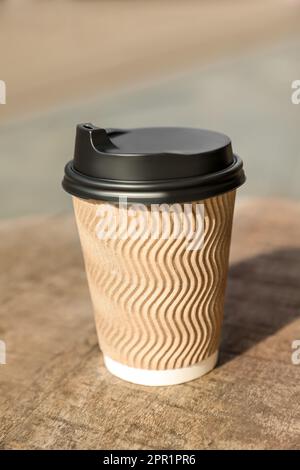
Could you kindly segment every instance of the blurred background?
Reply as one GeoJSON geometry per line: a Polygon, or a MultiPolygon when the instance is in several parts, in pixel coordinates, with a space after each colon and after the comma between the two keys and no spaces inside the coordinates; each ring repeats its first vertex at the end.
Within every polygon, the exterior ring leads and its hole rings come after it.
{"type": "Polygon", "coordinates": [[[300,2],[295,0],[52,0],[0,0],[0,79],[6,82],[6,104],[0,105],[0,142],[1,162],[0,185],[0,217],[7,218],[42,213],[59,212],[71,209],[71,198],[60,189],[64,164],[72,158],[75,127],[78,122],[91,122],[104,127],[132,127],[154,125],[177,125],[201,127],[222,131],[232,138],[234,150],[243,158],[248,180],[239,193],[241,199],[252,196],[299,198],[300,107],[291,102],[291,82],[300,78],[300,2]]]}

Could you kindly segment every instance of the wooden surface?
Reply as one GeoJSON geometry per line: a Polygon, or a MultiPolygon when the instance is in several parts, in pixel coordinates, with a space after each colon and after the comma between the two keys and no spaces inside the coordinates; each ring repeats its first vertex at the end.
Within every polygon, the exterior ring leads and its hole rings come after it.
{"type": "Polygon", "coordinates": [[[49,216],[7,221],[0,223],[1,242],[0,249],[1,262],[0,283],[1,294],[0,338],[7,344],[7,365],[0,365],[0,447],[6,449],[117,448],[124,449],[143,448],[147,449],[278,448],[300,448],[300,367],[291,363],[291,342],[300,338],[299,297],[300,247],[300,204],[296,202],[259,200],[243,202],[236,211],[220,361],[218,367],[205,377],[187,384],[165,388],[148,388],[123,382],[109,374],[104,368],[98,346],[79,244],[72,216],[49,216]]]}

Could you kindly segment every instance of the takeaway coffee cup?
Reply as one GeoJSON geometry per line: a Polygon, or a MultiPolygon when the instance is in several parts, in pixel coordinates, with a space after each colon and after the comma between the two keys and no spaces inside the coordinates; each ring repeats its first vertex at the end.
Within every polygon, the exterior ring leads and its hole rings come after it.
{"type": "Polygon", "coordinates": [[[171,385],[195,379],[210,371],[216,365],[221,331],[232,223],[236,190],[245,180],[241,158],[233,154],[230,139],[225,135],[207,130],[186,128],[101,129],[89,124],[77,126],[74,158],[66,165],[63,187],[72,196],[94,311],[99,342],[107,369],[120,378],[143,385],[171,385]]]}

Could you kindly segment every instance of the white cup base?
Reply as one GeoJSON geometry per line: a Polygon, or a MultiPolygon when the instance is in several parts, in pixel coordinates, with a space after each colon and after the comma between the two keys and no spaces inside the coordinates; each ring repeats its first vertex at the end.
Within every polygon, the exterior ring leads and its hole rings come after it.
{"type": "Polygon", "coordinates": [[[194,365],[188,367],[182,368],[162,370],[150,370],[131,367],[118,362],[109,357],[104,355],[104,362],[107,369],[114,375],[124,380],[137,384],[149,386],[161,386],[174,385],[194,380],[211,371],[216,365],[218,357],[218,350],[213,355],[194,365]]]}

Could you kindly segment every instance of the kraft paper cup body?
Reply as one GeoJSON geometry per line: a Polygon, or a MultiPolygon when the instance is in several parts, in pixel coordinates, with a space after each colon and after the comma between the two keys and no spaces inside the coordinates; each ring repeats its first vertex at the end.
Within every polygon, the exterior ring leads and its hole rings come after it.
{"type": "MultiPolygon", "coordinates": [[[[191,214],[195,227],[199,207],[203,218],[202,244],[198,249],[187,249],[189,242],[186,237],[174,237],[164,238],[156,233],[156,237],[128,236],[121,233],[104,239],[99,236],[103,212],[107,204],[111,207],[115,227],[119,226],[125,210],[106,201],[90,200],[73,197],[74,207],[84,258],[89,287],[93,304],[98,337],[106,366],[113,374],[128,381],[145,385],[169,385],[193,380],[210,371],[216,365],[221,332],[235,196],[235,189],[223,194],[191,203],[191,214]]],[[[150,216],[150,205],[144,209],[134,208],[134,217],[130,211],[129,220],[140,215],[147,221],[150,216]]],[[[178,208],[184,210],[184,204],[179,202],[178,208]]],[[[159,212],[159,217],[166,217],[159,212]]]]}

